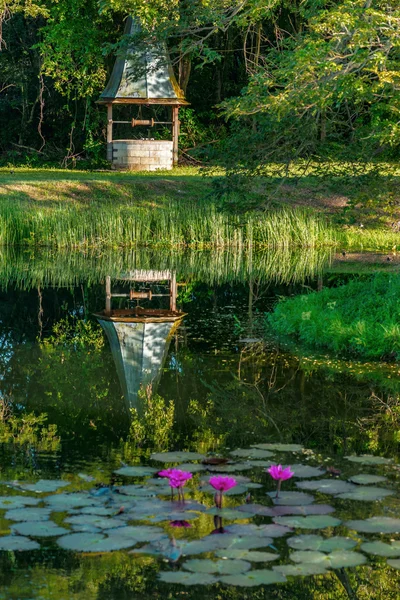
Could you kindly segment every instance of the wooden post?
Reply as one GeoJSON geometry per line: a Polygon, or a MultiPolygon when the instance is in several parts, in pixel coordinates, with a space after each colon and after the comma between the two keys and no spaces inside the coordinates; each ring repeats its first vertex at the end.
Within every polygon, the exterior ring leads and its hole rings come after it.
{"type": "Polygon", "coordinates": [[[112,164],[113,154],[113,149],[112,145],[113,135],[113,122],[112,118],[113,114],[112,104],[110,102],[107,106],[107,160],[111,162],[112,164]]]}
{"type": "Polygon", "coordinates": [[[106,276],[106,285],[105,283],[106,289],[106,303],[105,310],[107,315],[111,315],[111,278],[110,276],[106,276]]]}
{"type": "Polygon", "coordinates": [[[177,291],[176,272],[175,271],[171,274],[170,287],[170,310],[175,312],[176,311],[177,291]]]}
{"type": "Polygon", "coordinates": [[[179,106],[172,106],[172,130],[173,152],[173,166],[178,166],[178,150],[179,128],[179,106]]]}

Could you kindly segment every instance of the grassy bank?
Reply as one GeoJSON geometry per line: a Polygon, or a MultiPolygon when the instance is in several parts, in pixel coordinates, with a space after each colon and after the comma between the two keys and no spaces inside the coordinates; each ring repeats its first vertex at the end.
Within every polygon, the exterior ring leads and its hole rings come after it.
{"type": "Polygon", "coordinates": [[[371,359],[400,359],[400,304],[398,300],[400,292],[400,280],[398,276],[380,273],[374,276],[355,280],[336,288],[326,288],[321,291],[299,296],[281,301],[267,318],[267,322],[274,332],[282,336],[291,336],[307,347],[329,350],[341,355],[351,355],[371,359]]]}
{"type": "Polygon", "coordinates": [[[246,248],[251,246],[294,248],[315,248],[326,246],[347,249],[381,250],[388,251],[400,249],[399,232],[376,221],[366,224],[352,222],[353,218],[344,219],[345,211],[332,213],[332,190],[333,182],[353,190],[353,196],[348,192],[348,202],[353,205],[358,197],[353,188],[359,189],[354,181],[349,188],[349,167],[342,173],[332,172],[332,179],[322,178],[317,171],[302,178],[299,170],[292,170],[284,185],[272,174],[255,182],[257,190],[248,192],[258,199],[261,210],[229,211],[217,204],[212,192],[212,175],[203,175],[198,169],[182,168],[169,172],[148,173],[92,172],[20,169],[14,170],[0,170],[0,246],[28,246],[83,249],[90,248],[125,248],[143,246],[246,248]]]}

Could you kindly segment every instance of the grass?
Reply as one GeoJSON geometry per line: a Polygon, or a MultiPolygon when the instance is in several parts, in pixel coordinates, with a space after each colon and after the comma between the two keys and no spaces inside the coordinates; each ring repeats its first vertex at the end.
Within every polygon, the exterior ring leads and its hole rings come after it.
{"type": "Polygon", "coordinates": [[[0,289],[7,289],[10,284],[20,289],[30,289],[39,287],[65,287],[103,283],[106,275],[110,275],[113,280],[118,280],[122,273],[135,269],[150,270],[175,270],[179,282],[201,281],[210,285],[230,283],[246,283],[250,276],[259,283],[281,283],[286,284],[302,282],[307,278],[313,278],[321,274],[330,259],[331,252],[325,249],[291,250],[280,248],[274,250],[249,252],[244,249],[235,253],[225,250],[199,251],[192,249],[181,252],[167,248],[87,252],[66,252],[48,249],[22,250],[11,248],[0,248],[0,289]]]}
{"type": "Polygon", "coordinates": [[[321,291],[299,296],[281,301],[267,318],[268,324],[277,335],[292,336],[307,347],[328,350],[340,355],[350,355],[370,359],[400,359],[400,304],[398,300],[400,292],[400,278],[396,275],[380,273],[371,277],[355,279],[346,284],[336,288],[326,288],[321,291]]]}
{"type": "Polygon", "coordinates": [[[324,168],[317,164],[309,166],[306,176],[302,164],[294,165],[282,179],[277,165],[269,165],[263,178],[254,178],[253,188],[249,193],[256,201],[257,210],[227,212],[219,209],[212,194],[212,179],[216,173],[204,173],[195,168],[179,168],[174,171],[151,173],[69,171],[58,169],[0,169],[0,246],[47,247],[64,249],[113,248],[127,248],[141,245],[156,246],[208,248],[279,247],[289,248],[335,246],[340,249],[390,250],[400,248],[400,234],[384,222],[397,218],[399,168],[391,165],[363,166],[346,163],[333,163],[324,168]],[[364,223],[362,228],[357,220],[362,217],[364,223]]]}

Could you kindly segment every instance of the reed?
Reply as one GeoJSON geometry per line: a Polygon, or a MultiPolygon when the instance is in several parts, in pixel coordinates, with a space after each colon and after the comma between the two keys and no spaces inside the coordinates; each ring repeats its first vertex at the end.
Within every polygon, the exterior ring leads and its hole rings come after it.
{"type": "Polygon", "coordinates": [[[252,250],[244,249],[234,252],[227,250],[201,250],[189,249],[178,251],[169,248],[101,251],[59,251],[46,248],[40,249],[23,249],[9,247],[0,249],[0,289],[7,289],[10,285],[22,289],[30,289],[40,287],[73,287],[81,284],[90,285],[103,282],[106,275],[110,275],[114,280],[118,280],[122,273],[135,269],[152,270],[176,270],[178,281],[190,282],[201,281],[209,285],[219,285],[227,283],[245,283],[251,279],[260,283],[276,283],[283,284],[296,283],[319,276],[331,261],[331,253],[329,249],[299,249],[295,250],[280,248],[261,250],[252,250]]]}
{"type": "Polygon", "coordinates": [[[159,207],[136,205],[132,203],[118,204],[93,202],[88,204],[60,203],[39,208],[31,203],[15,202],[5,199],[0,204],[0,246],[47,247],[63,249],[116,248],[134,248],[139,246],[213,248],[233,247],[238,248],[255,245],[261,247],[303,247],[312,248],[335,244],[336,234],[330,225],[320,216],[301,209],[284,208],[270,212],[259,213],[253,212],[242,215],[234,215],[219,211],[212,203],[178,202],[168,202],[159,207]]]}

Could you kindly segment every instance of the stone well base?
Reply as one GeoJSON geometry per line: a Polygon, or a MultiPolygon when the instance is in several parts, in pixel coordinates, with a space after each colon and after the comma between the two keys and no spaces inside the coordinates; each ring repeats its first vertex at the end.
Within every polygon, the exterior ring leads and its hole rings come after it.
{"type": "Polygon", "coordinates": [[[117,169],[122,169],[140,171],[153,171],[158,169],[169,170],[173,168],[173,141],[145,140],[114,140],[108,149],[108,159],[112,161],[112,166],[117,169]]]}

